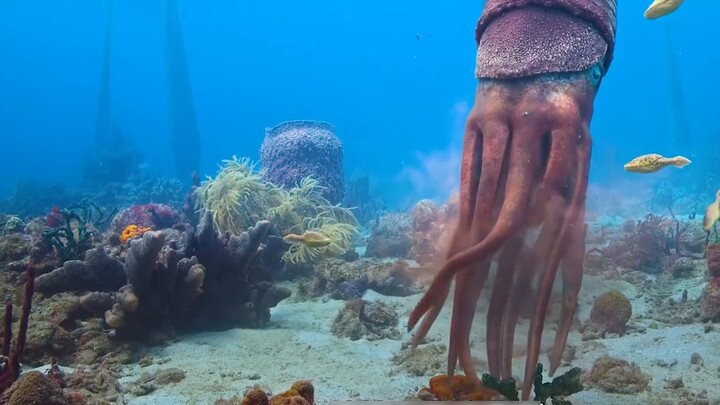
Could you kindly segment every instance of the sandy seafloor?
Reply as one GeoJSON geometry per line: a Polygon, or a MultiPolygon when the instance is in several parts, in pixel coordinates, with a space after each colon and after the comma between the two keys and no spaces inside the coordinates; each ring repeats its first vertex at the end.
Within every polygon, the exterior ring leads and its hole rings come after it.
{"type": "MultiPolygon", "coordinates": [[[[129,405],[212,404],[215,399],[242,396],[248,387],[258,384],[278,394],[299,379],[311,379],[315,386],[316,402],[321,405],[333,400],[403,400],[428,383],[429,376],[417,377],[409,375],[392,361],[393,355],[401,351],[401,344],[409,340],[410,334],[404,332],[408,314],[420,296],[402,297],[387,297],[368,290],[364,298],[370,300],[381,300],[396,305],[401,315],[400,328],[403,332],[403,340],[355,341],[336,337],[330,332],[333,319],[346,302],[333,300],[298,302],[288,299],[273,309],[271,324],[262,330],[238,329],[214,333],[201,333],[182,337],[168,346],[149,349],[148,355],[167,363],[142,368],[137,365],[129,367],[126,375],[119,381],[126,387],[138,378],[141,372],[176,367],[186,371],[186,378],[181,382],[161,387],[147,395],[135,397],[126,393],[126,400],[129,405]]],[[[590,388],[569,398],[575,405],[598,404],[642,403],[656,395],[672,400],[674,393],[663,388],[667,379],[682,377],[685,386],[691,393],[706,391],[706,397],[711,400],[720,399],[720,332],[716,330],[707,332],[704,325],[697,324],[657,329],[645,328],[651,321],[636,318],[646,310],[645,298],[632,285],[622,281],[609,281],[586,275],[580,297],[579,321],[587,320],[594,297],[611,288],[621,289],[633,302],[633,320],[628,335],[583,343],[576,323],[568,343],[577,346],[577,353],[572,365],[588,370],[599,356],[606,354],[633,362],[652,377],[649,391],[633,396],[604,393],[590,388]],[[692,353],[699,353],[704,360],[704,367],[691,366],[690,359],[692,353]]],[[[480,365],[484,364],[484,315],[486,307],[481,303],[475,323],[473,349],[480,365]]],[[[438,319],[429,336],[431,343],[446,343],[450,311],[448,305],[438,319]]],[[[527,320],[517,330],[515,372],[520,377],[524,363],[527,320]]],[[[554,325],[549,323],[543,341],[543,353],[547,352],[554,336],[554,325]]],[[[700,293],[701,286],[690,291],[691,298],[700,293]]],[[[558,376],[570,368],[565,367],[558,371],[558,376]]],[[[547,357],[543,355],[540,362],[547,363],[547,357]]],[[[445,360],[443,355],[438,359],[443,365],[445,360]]],[[[678,286],[677,295],[684,287],[678,286]]]]}

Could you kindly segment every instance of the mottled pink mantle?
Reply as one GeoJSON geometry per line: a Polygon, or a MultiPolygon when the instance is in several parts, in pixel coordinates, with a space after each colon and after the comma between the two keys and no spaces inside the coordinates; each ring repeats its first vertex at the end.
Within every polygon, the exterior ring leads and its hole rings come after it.
{"type": "Polygon", "coordinates": [[[616,0],[487,0],[483,13],[477,24],[476,35],[478,50],[476,65],[476,76],[480,78],[515,78],[547,73],[580,71],[600,62],[607,71],[613,56],[616,26],[616,0]]]}

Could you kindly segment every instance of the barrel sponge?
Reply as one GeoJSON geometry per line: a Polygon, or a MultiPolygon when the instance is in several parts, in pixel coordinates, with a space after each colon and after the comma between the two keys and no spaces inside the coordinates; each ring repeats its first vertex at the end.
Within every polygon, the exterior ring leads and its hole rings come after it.
{"type": "Polygon", "coordinates": [[[334,126],[325,122],[301,120],[284,122],[272,128],[266,129],[266,134],[260,150],[260,161],[264,171],[265,180],[279,186],[290,188],[300,183],[302,179],[309,176],[317,180],[324,189],[322,194],[331,204],[337,204],[343,200],[345,189],[343,173],[343,156],[342,143],[335,134],[334,126]]]}

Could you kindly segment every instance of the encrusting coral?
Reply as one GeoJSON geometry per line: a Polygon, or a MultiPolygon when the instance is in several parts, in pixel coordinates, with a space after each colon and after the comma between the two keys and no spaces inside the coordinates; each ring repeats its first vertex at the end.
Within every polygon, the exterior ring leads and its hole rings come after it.
{"type": "Polygon", "coordinates": [[[651,379],[649,375],[641,371],[637,365],[629,363],[625,360],[607,356],[602,356],[595,361],[591,370],[582,377],[583,383],[592,388],[596,388],[608,393],[631,394],[635,394],[647,390],[651,379]]]}
{"type": "Polygon", "coordinates": [[[125,227],[122,231],[120,235],[120,239],[121,243],[126,243],[127,241],[143,235],[145,232],[153,230],[149,227],[139,226],[135,224],[132,224],[125,227]]]}
{"type": "Polygon", "coordinates": [[[358,340],[364,337],[371,341],[381,339],[399,339],[401,335],[397,328],[399,321],[399,317],[396,309],[382,302],[372,301],[367,301],[360,299],[356,299],[347,302],[344,308],[340,310],[335,319],[331,328],[333,334],[340,337],[347,337],[353,340],[358,340]]]}

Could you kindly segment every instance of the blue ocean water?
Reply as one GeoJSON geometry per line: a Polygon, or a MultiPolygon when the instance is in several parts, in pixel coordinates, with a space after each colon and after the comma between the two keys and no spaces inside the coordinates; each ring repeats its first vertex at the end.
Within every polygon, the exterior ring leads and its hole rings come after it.
{"type": "MultiPolygon", "coordinates": [[[[374,188],[393,205],[424,197],[443,197],[456,187],[463,124],[474,97],[474,27],[483,2],[458,0],[449,5],[434,1],[304,1],[243,2],[220,0],[209,3],[178,0],[191,83],[202,141],[201,174],[213,174],[219,161],[234,155],[257,158],[265,128],[290,119],[312,119],[333,122],[345,148],[345,175],[366,174],[372,177],[374,188]]],[[[11,195],[17,181],[25,178],[77,187],[80,180],[80,156],[89,148],[94,133],[108,6],[106,1],[61,2],[8,0],[0,3],[0,173],[0,196],[11,195]]],[[[716,112],[715,78],[720,59],[712,17],[720,11],[720,3],[690,0],[675,14],[653,22],[643,19],[644,2],[620,0],[616,58],[598,97],[592,130],[595,141],[591,182],[605,185],[628,178],[621,165],[636,155],[652,152],[691,155],[708,145],[720,132],[720,124],[712,118],[716,112]],[[667,50],[666,30],[670,30],[682,83],[686,133],[693,146],[674,142],[667,50]]],[[[111,91],[113,122],[136,143],[151,172],[173,177],[173,156],[168,135],[162,22],[163,2],[116,1],[113,19],[111,91]]],[[[696,170],[702,176],[700,161],[684,170],[696,170]]],[[[655,176],[673,176],[677,172],[668,171],[655,176]]]]}

